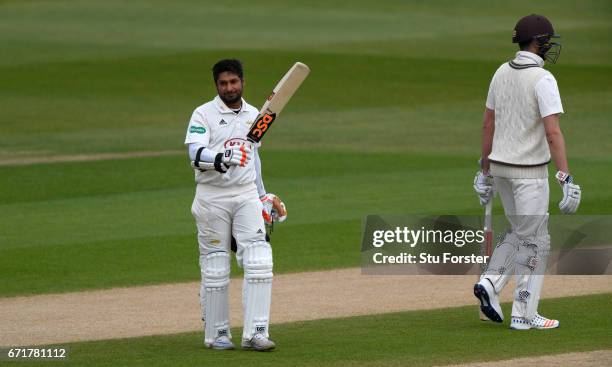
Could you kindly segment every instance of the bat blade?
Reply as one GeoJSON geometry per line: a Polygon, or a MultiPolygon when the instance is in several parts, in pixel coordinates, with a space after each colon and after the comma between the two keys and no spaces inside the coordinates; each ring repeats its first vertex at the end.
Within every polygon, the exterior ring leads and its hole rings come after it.
{"type": "Polygon", "coordinates": [[[300,62],[296,62],[287,72],[276,85],[271,93],[262,107],[258,116],[253,123],[247,136],[248,139],[254,142],[259,142],[269,129],[271,125],[309,74],[311,69],[306,65],[300,62]]]}

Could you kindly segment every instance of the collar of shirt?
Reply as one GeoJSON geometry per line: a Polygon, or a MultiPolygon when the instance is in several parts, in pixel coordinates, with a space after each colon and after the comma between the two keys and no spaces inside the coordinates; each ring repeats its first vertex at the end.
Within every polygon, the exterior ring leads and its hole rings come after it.
{"type": "Polygon", "coordinates": [[[526,51],[518,51],[516,54],[515,62],[522,64],[534,63],[534,62],[540,66],[541,67],[543,67],[544,63],[544,61],[541,57],[536,54],[526,51]]]}
{"type": "MultiPolygon", "coordinates": [[[[225,104],[218,95],[214,98],[215,105],[219,113],[226,114],[237,114],[225,104]]],[[[240,112],[244,111],[245,109],[246,103],[243,98],[241,100],[242,106],[240,112]]]]}

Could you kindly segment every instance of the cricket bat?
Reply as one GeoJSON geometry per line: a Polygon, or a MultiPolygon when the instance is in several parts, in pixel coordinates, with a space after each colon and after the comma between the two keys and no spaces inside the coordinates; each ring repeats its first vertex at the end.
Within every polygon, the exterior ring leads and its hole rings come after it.
{"type": "MultiPolygon", "coordinates": [[[[261,108],[257,117],[251,126],[247,135],[248,142],[256,143],[260,142],[270,128],[272,124],[306,78],[310,72],[310,68],[306,65],[300,62],[296,62],[279,81],[270,94],[261,108]]],[[[227,173],[222,176],[224,180],[229,180],[232,172],[235,166],[231,166],[227,173]]]]}

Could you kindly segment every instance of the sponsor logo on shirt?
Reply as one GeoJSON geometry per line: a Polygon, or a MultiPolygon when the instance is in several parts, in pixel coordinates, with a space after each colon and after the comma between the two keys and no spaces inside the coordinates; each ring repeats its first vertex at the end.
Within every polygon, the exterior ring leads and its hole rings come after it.
{"type": "Polygon", "coordinates": [[[227,140],[224,144],[224,148],[229,148],[234,146],[238,146],[245,145],[253,149],[253,145],[248,141],[246,139],[238,138],[233,138],[229,140],[227,140]]]}
{"type": "Polygon", "coordinates": [[[228,125],[228,121],[227,123],[224,119],[221,119],[221,121],[219,123],[220,126],[228,125]]]}
{"type": "Polygon", "coordinates": [[[189,131],[190,133],[203,134],[207,131],[206,130],[204,127],[192,126],[191,126],[189,131]]]}

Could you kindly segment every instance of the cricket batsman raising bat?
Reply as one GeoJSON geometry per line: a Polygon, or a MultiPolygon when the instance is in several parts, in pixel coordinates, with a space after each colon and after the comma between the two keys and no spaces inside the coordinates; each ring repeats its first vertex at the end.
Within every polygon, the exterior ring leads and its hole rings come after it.
{"type": "Polygon", "coordinates": [[[272,277],[272,249],[266,238],[265,223],[282,222],[287,216],[286,207],[277,196],[266,192],[263,183],[258,149],[261,140],[285,105],[309,73],[308,66],[297,62],[279,82],[259,112],[242,98],[244,82],[241,62],[233,59],[220,60],[213,67],[213,76],[218,95],[212,100],[196,108],[189,123],[185,140],[195,173],[196,192],[191,211],[196,221],[201,277],[200,300],[204,322],[204,343],[206,347],[219,350],[235,349],[230,331],[228,290],[230,271],[231,242],[233,237],[236,244],[236,258],[238,265],[244,268],[243,302],[244,320],[241,348],[260,351],[274,349],[276,345],[269,337],[269,323],[272,277]]]}

